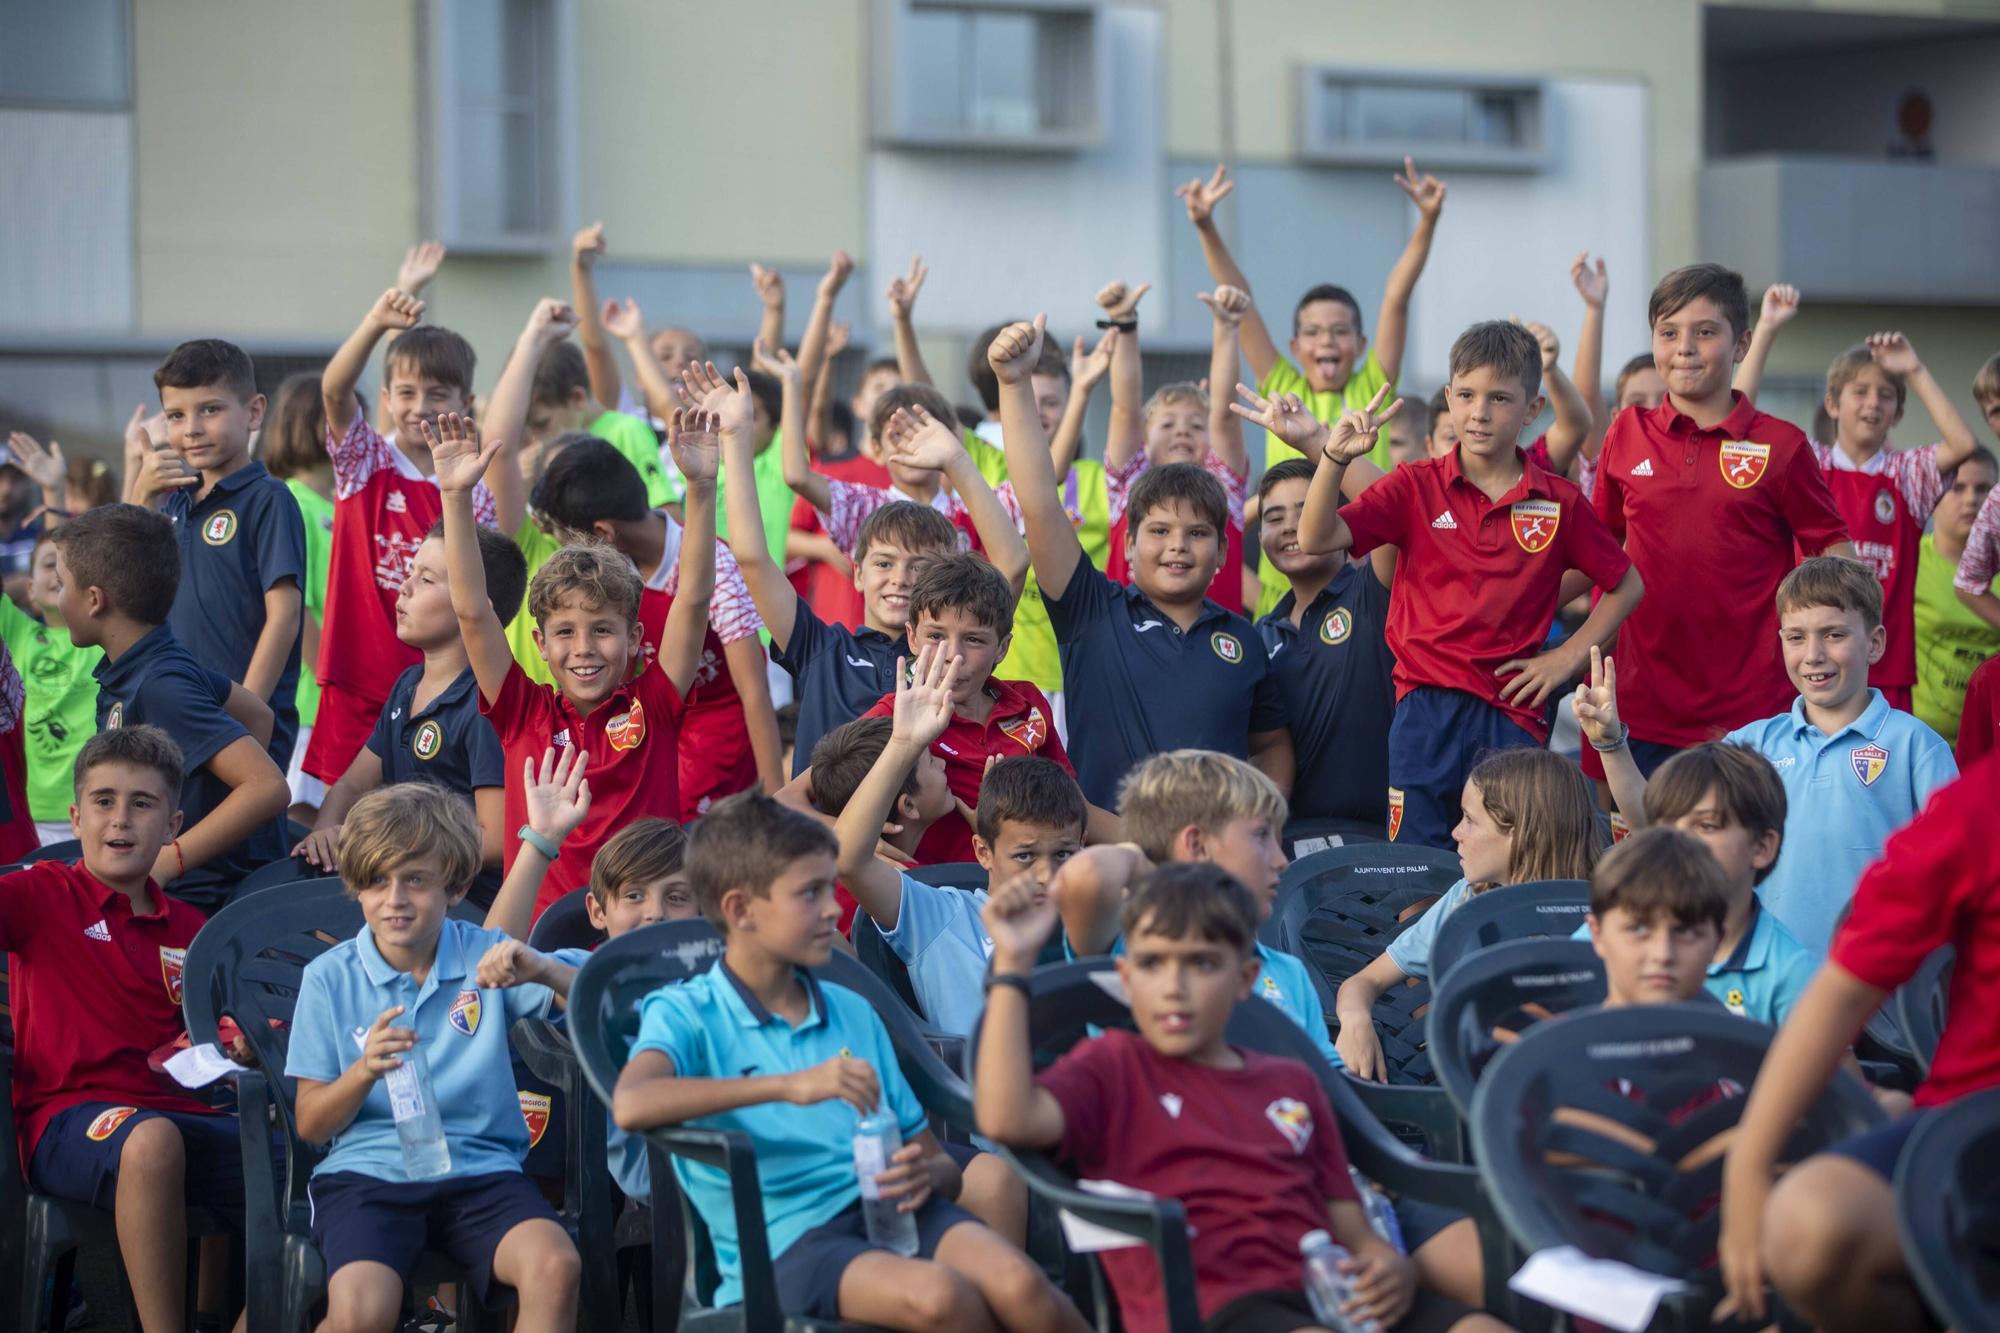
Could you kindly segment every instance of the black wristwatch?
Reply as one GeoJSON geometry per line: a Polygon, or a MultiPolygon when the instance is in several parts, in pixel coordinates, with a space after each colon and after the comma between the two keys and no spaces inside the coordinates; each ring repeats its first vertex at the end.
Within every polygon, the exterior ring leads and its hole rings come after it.
{"type": "Polygon", "coordinates": [[[1032,998],[1032,989],[1030,977],[1026,974],[1017,972],[997,973],[989,971],[984,981],[984,990],[989,993],[996,987],[1010,987],[1016,989],[1026,998],[1032,998]]]}

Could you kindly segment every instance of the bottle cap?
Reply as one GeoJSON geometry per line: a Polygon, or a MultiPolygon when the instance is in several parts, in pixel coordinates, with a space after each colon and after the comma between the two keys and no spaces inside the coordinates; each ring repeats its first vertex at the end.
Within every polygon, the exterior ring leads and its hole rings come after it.
{"type": "Polygon", "coordinates": [[[1302,1252],[1317,1248],[1322,1245],[1332,1245],[1332,1238],[1329,1232],[1323,1229],[1317,1229],[1306,1233],[1301,1238],[1299,1247],[1302,1252]]]}

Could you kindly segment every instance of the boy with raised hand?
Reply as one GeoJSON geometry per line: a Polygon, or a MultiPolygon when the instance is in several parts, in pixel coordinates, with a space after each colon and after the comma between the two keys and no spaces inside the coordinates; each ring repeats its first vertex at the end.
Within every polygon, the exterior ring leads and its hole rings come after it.
{"type": "Polygon", "coordinates": [[[74,793],[69,776],[75,757],[94,732],[97,691],[93,670],[103,655],[101,649],[73,644],[62,620],[55,529],[45,529],[34,541],[29,586],[32,614],[17,607],[11,598],[0,595],[0,642],[5,645],[26,687],[21,713],[28,814],[43,845],[73,838],[68,812],[74,793]]]}
{"type": "MultiPolygon", "coordinates": [[[[500,619],[487,597],[472,513],[472,491],[502,445],[498,438],[479,445],[463,418],[447,414],[437,430],[422,422],[438,469],[450,594],[486,716],[493,721],[509,766],[558,745],[588,750],[596,799],[578,838],[578,855],[549,874],[536,910],[587,881],[590,858],[614,832],[635,817],[679,815],[678,740],[685,699],[698,667],[715,573],[713,542],[714,422],[705,414],[686,410],[670,421],[669,445],[687,482],[686,531],[679,559],[680,590],[663,624],[657,661],[648,664],[641,653],[640,581],[625,556],[597,543],[565,546],[536,573],[529,587],[529,604],[537,622],[536,643],[556,680],[554,687],[533,684],[513,659],[500,619]]],[[[507,790],[506,824],[525,818],[520,792],[507,790]]]]}
{"type": "Polygon", "coordinates": [[[554,450],[550,447],[563,436],[581,433],[607,441],[639,472],[647,490],[648,503],[656,506],[679,502],[680,497],[662,466],[660,445],[649,424],[636,417],[606,408],[591,395],[583,353],[568,341],[554,341],[544,350],[532,371],[532,391],[527,410],[521,465],[525,477],[537,476],[554,450]]]}
{"type": "Polygon", "coordinates": [[[282,815],[290,800],[284,775],[268,754],[268,730],[260,741],[231,714],[240,711],[265,729],[271,726],[271,710],[241,686],[195,661],[167,623],[180,578],[178,543],[169,520],[134,504],[100,506],[61,525],[54,534],[59,613],[75,646],[102,648],[104,657],[92,670],[98,685],[96,725],[100,731],[149,722],[171,735],[185,758],[184,778],[176,799],[185,830],[161,847],[151,870],[153,881],[205,911],[213,911],[247,872],[284,855],[282,815]]]}
{"type": "MultiPolygon", "coordinates": [[[[421,662],[421,655],[395,638],[396,601],[415,553],[443,511],[422,426],[448,413],[471,414],[475,356],[469,343],[451,331],[419,325],[425,304],[404,290],[385,291],[327,365],[321,386],[335,485],[335,518],[320,662],[321,704],[303,769],[328,785],[338,780],[365,742],[400,672],[421,662]],[[385,361],[384,414],[396,425],[394,443],[377,432],[359,409],[355,389],[378,340],[393,332],[385,361]]],[[[511,466],[496,469],[492,483],[511,497],[509,522],[500,523],[495,494],[482,482],[471,497],[476,521],[510,532],[520,524],[519,481],[511,466]]]]}
{"type": "MultiPolygon", "coordinates": [[[[337,873],[342,823],[356,802],[369,791],[408,782],[427,782],[457,793],[473,807],[481,832],[481,866],[471,892],[474,902],[492,902],[509,837],[505,824],[505,766],[499,737],[481,710],[478,690],[449,592],[445,545],[441,522],[418,549],[397,602],[397,637],[423,653],[423,664],[406,669],[398,678],[366,744],[320,804],[311,833],[292,852],[327,874],[337,873]]],[[[511,620],[528,586],[526,565],[518,546],[494,529],[477,528],[478,553],[494,614],[511,620]]]]}
{"type": "Polygon", "coordinates": [[[1904,1144],[1931,1109],[2000,1083],[2000,1004],[1996,1004],[1996,884],[2000,884],[2000,842],[1990,836],[1993,791],[2000,788],[2000,758],[1988,757],[1938,793],[1913,823],[1893,836],[1855,890],[1852,909],[1835,938],[1830,957],[1766,1055],[1724,1165],[1719,1256],[1729,1295],[1718,1311],[1764,1318],[1767,1278],[1794,1311],[1816,1327],[1839,1330],[1919,1329],[1929,1325],[1899,1242],[1893,1181],[1904,1144]],[[1870,1016],[1940,947],[1956,949],[1946,1025],[1926,1079],[1915,1093],[1916,1110],[1794,1165],[1773,1188],[1773,1178],[1795,1124],[1822,1091],[1870,1016]]]}
{"type": "Polygon", "coordinates": [[[1348,466],[1369,454],[1381,426],[1402,401],[1381,412],[1386,386],[1365,409],[1346,412],[1330,430],[1290,400],[1269,401],[1238,387],[1251,406],[1236,410],[1320,457],[1298,528],[1302,550],[1366,553],[1384,542],[1400,549],[1387,623],[1398,701],[1388,740],[1389,837],[1449,848],[1465,777],[1484,752],[1547,742],[1546,698],[1583,672],[1589,648],[1607,641],[1643,595],[1640,575],[1573,484],[1530,461],[1517,444],[1521,430],[1540,412],[1541,347],[1522,326],[1495,321],[1473,325],[1451,349],[1450,411],[1459,443],[1451,455],[1400,466],[1338,508],[1348,466]],[[1593,583],[1606,593],[1576,633],[1556,649],[1538,653],[1557,609],[1593,583]]]}
{"type": "Polygon", "coordinates": [[[1297,537],[1315,468],[1306,459],[1290,458],[1268,469],[1259,483],[1259,540],[1269,561],[1290,586],[1273,610],[1257,624],[1293,735],[1297,769],[1290,814],[1297,819],[1339,818],[1387,826],[1388,735],[1395,704],[1394,661],[1385,640],[1397,548],[1379,545],[1365,563],[1305,551],[1297,537]]]}
{"type": "MultiPolygon", "coordinates": [[[[705,917],[724,934],[724,954],[707,973],[653,993],[642,1005],[639,1035],[613,1096],[613,1120],[628,1132],[681,1124],[744,1131],[756,1146],[778,1302],[785,1314],[917,1330],[994,1327],[1018,1331],[1086,1328],[1076,1311],[1023,1254],[947,1199],[959,1193],[959,1170],[927,1128],[925,1113],[902,1075],[890,1037],[866,999],[811,974],[830,957],[837,922],[835,838],[817,822],[756,792],[719,803],[692,831],[687,858],[689,878],[705,917]],[[877,1184],[916,1223],[919,1251],[905,1258],[867,1241],[849,1145],[857,1119],[880,1108],[894,1114],[905,1140],[877,1184]]],[[[675,1159],[674,1171],[711,1230],[722,1280],[717,1303],[740,1300],[739,1241],[727,1178],[714,1168],[675,1159]]]]}
{"type": "Polygon", "coordinates": [[[1775,600],[1783,662],[1798,694],[1790,710],[1734,730],[1722,739],[1750,746],[1774,762],[1791,799],[1781,855],[1765,896],[1771,909],[1806,947],[1823,954],[1860,875],[1892,834],[1916,815],[1932,792],[1958,775],[1950,748],[1916,717],[1890,706],[1881,691],[1868,685],[1868,670],[1885,652],[1881,586],[1869,567],[1853,559],[1817,556],[1804,562],[1781,582],[1775,600]]]}
{"type": "Polygon", "coordinates": [[[181,1327],[186,1281],[186,1211],[191,1203],[241,1217],[243,1184],[237,1122],[161,1079],[146,1064],[150,1053],[183,1037],[182,960],[205,918],[197,909],[164,894],[150,871],[180,828],[181,751],[158,726],[135,725],[101,732],[87,742],[74,763],[72,821],[82,854],[77,862],[46,860],[0,877],[0,951],[9,956],[14,1023],[11,1093],[27,1184],[36,1191],[112,1211],[136,1314],[149,1330],[181,1327]]]}
{"type": "Polygon", "coordinates": [[[161,508],[172,521],[181,556],[181,581],[168,622],[179,640],[199,662],[225,673],[272,707],[275,720],[268,751],[281,770],[288,766],[298,729],[296,702],[305,570],[304,532],[299,507],[288,488],[250,455],[251,436],[263,423],[266,401],[256,390],[252,361],[237,345],[205,338],[176,346],[154,374],[171,447],[194,476],[194,481],[150,493],[141,502],[161,508]]]}
{"type": "Polygon", "coordinates": [[[449,917],[449,908],[465,896],[479,861],[479,832],[460,799],[427,784],[406,784],[371,792],[351,810],[340,853],[341,878],[365,917],[361,931],[309,963],[301,978],[285,1074],[297,1080],[296,1124],[302,1140],[331,1146],[310,1182],[313,1239],[326,1258],[329,1327],[389,1331],[397,1325],[410,1268],[424,1248],[442,1249],[465,1267],[482,1299],[497,1281],[515,1289],[523,1330],[571,1329],[581,1272],[576,1250],[551,1209],[520,1168],[530,1143],[516,1093],[508,1031],[517,1019],[547,1015],[555,997],[542,985],[494,987],[481,984],[474,967],[501,935],[449,917]],[[423,1050],[450,1158],[444,1175],[410,1178],[383,1078],[417,1047],[423,1050]]]}
{"type": "MultiPolygon", "coordinates": [[[[1932,516],[1932,529],[1919,542],[1913,612],[1917,654],[1917,682],[1912,695],[1914,713],[1948,742],[1956,744],[1970,676],[1982,662],[2000,652],[2000,626],[1990,625],[1960,600],[1953,585],[1978,511],[2000,478],[2000,460],[1981,445],[1946,480],[1946,490],[1932,516]]],[[[1991,581],[1984,593],[1991,596],[1991,581]]]]}
{"type": "Polygon", "coordinates": [[[1731,389],[1730,372],[1748,346],[1748,299],[1740,275],[1713,263],[1678,268],[1660,281],[1649,300],[1653,361],[1667,394],[1653,410],[1624,409],[1612,423],[1599,456],[1594,511],[1628,553],[1651,592],[1622,632],[1618,654],[1632,679],[1648,682],[1625,709],[1639,768],[1649,773],[1675,751],[1784,708],[1787,698],[1770,599],[1798,553],[1854,555],[1854,549],[1806,439],[1794,426],[1758,412],[1749,399],[1731,389]]]}
{"type": "Polygon", "coordinates": [[[1293,750],[1277,691],[1249,622],[1205,598],[1221,557],[1228,502],[1219,482],[1196,465],[1174,464],[1153,468],[1136,483],[1126,516],[1134,582],[1119,586],[1090,564],[1064,508],[1034,407],[1029,380],[1044,336],[1045,317],[1011,326],[993,340],[988,354],[998,382],[1010,477],[1025,522],[1030,553],[1060,645],[1072,749],[1081,761],[1078,780],[1091,803],[1108,809],[1125,773],[1143,756],[1188,744],[1252,759],[1284,789],[1293,781],[1293,750]]]}
{"type": "MultiPolygon", "coordinates": [[[[1298,1062],[1233,1047],[1225,1036],[1230,1013],[1256,989],[1255,910],[1246,890],[1216,866],[1176,865],[1153,871],[1124,902],[1120,915],[1128,949],[1116,962],[1137,1031],[1113,1030],[1087,1040],[1038,1075],[1034,1070],[1029,1029],[1030,974],[1057,917],[1054,901],[1030,880],[1003,884],[989,898],[982,917],[993,944],[992,973],[972,1092],[981,1133],[1013,1147],[1050,1152],[1082,1175],[1180,1199],[1186,1207],[1199,1311],[1210,1328],[1296,1329],[1315,1326],[1303,1290],[1299,1244],[1309,1231],[1329,1231],[1353,1256],[1344,1266],[1356,1290],[1346,1315],[1387,1328],[1485,1330],[1503,1327],[1451,1299],[1419,1288],[1416,1266],[1373,1232],[1356,1193],[1331,1106],[1315,1076],[1298,1062]]],[[[1165,1314],[1159,1273],[1149,1250],[1127,1246],[1101,1254],[1126,1329],[1163,1329],[1165,1314]]]]}

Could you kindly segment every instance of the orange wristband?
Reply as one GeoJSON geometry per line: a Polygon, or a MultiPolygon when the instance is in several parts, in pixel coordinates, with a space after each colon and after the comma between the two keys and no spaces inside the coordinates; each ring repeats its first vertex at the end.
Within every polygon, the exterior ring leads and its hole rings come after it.
{"type": "Polygon", "coordinates": [[[177,878],[184,877],[186,870],[185,858],[180,845],[180,841],[177,837],[170,844],[176,853],[178,867],[177,878]]]}

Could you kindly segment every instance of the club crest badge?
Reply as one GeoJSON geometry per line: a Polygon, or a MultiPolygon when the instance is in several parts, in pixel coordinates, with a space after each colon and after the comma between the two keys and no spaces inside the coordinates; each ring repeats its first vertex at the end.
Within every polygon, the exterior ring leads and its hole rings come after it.
{"type": "Polygon", "coordinates": [[[1225,632],[1216,632],[1211,637],[1211,646],[1216,655],[1226,663],[1237,664],[1243,660],[1243,647],[1240,641],[1234,636],[1225,632]]]}
{"type": "Polygon", "coordinates": [[[1561,507],[1558,501],[1534,499],[1517,502],[1510,507],[1510,521],[1514,537],[1521,548],[1531,554],[1536,554],[1546,549],[1554,540],[1560,523],[1561,507]]]}
{"type": "Polygon", "coordinates": [[[1003,723],[1001,727],[1002,733],[1017,743],[1028,753],[1035,753],[1045,744],[1048,733],[1047,720],[1040,706],[1034,706],[1027,716],[1003,723]]]}
{"type": "Polygon", "coordinates": [[[103,1142],[113,1135],[127,1120],[137,1112],[138,1108],[130,1106],[122,1106],[108,1109],[93,1119],[86,1130],[86,1137],[93,1142],[103,1142]]]}
{"type": "Polygon", "coordinates": [[[1611,838],[1614,845],[1631,836],[1632,830],[1630,823],[1625,817],[1616,811],[1612,811],[1609,815],[1609,822],[1611,838]]]}
{"type": "Polygon", "coordinates": [[[1741,988],[1732,988],[1727,994],[1724,1005],[1733,1013],[1739,1016],[1746,1016],[1745,998],[1741,988]]]}
{"type": "Polygon", "coordinates": [[[123,714],[122,701],[113,703],[107,714],[105,725],[106,729],[117,729],[122,726],[123,714]]]}
{"type": "Polygon", "coordinates": [[[1719,467],[1723,478],[1731,487],[1741,490],[1754,486],[1764,474],[1769,464],[1771,445],[1747,441],[1722,441],[1719,454],[1719,467]]]}
{"type": "Polygon", "coordinates": [[[442,741],[441,729],[435,721],[426,721],[419,727],[412,740],[412,751],[418,759],[427,761],[435,758],[441,749],[442,741]]]}
{"type": "Polygon", "coordinates": [[[171,1002],[177,1006],[182,1003],[184,988],[184,965],[186,954],[186,948],[171,948],[163,946],[159,948],[162,976],[171,1002]]]}
{"type": "Polygon", "coordinates": [[[551,1115],[552,1099],[550,1095],[535,1093],[517,1088],[518,1103],[529,1135],[531,1148],[538,1146],[547,1130],[551,1115]]]}
{"type": "Polygon", "coordinates": [[[469,1037],[475,1034],[480,1022],[482,1006],[479,990],[467,989],[461,991],[452,1003],[448,1013],[448,1021],[452,1027],[469,1037]]]}
{"type": "Polygon", "coordinates": [[[1895,521],[1897,514],[1897,506],[1895,496],[1892,490],[1885,488],[1877,491],[1874,501],[1873,509],[1876,522],[1889,525],[1895,521]]]}
{"type": "Polygon", "coordinates": [[[1864,787],[1870,786],[1883,774],[1890,757],[1889,751],[1879,745],[1871,744],[1851,750],[1850,759],[1854,772],[1864,787]]]}
{"type": "Polygon", "coordinates": [[[1387,832],[1389,840],[1393,842],[1397,840],[1404,813],[1404,791],[1390,786],[1388,790],[1388,807],[1387,832]]]}
{"type": "Polygon", "coordinates": [[[1293,1098],[1281,1098],[1269,1104],[1265,1111],[1266,1117],[1286,1139],[1296,1155],[1304,1152],[1313,1132],[1313,1124],[1310,1109],[1303,1103],[1293,1098]]]}
{"type": "Polygon", "coordinates": [[[237,517],[232,510],[224,509],[218,511],[206,520],[202,527],[202,537],[209,546],[218,547],[228,544],[236,534],[238,527],[237,517]]]}
{"type": "Polygon", "coordinates": [[[1346,607],[1334,609],[1325,617],[1320,627],[1319,635],[1323,643],[1330,645],[1337,645],[1343,642],[1351,635],[1353,623],[1351,614],[1346,607]]]}
{"type": "Polygon", "coordinates": [[[645,738],[645,717],[642,704],[634,699],[628,712],[615,716],[608,721],[605,728],[606,741],[614,751],[625,752],[635,749],[645,738]]]}

